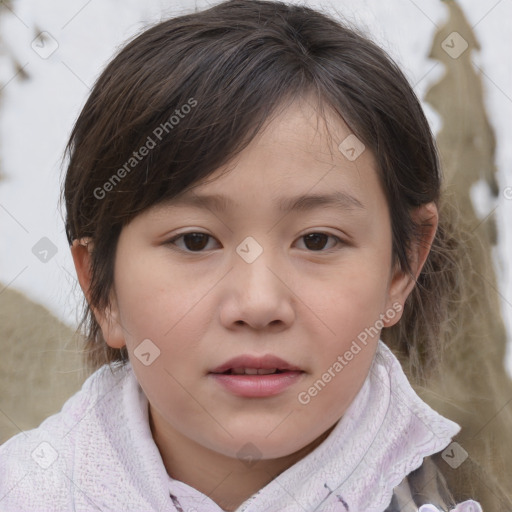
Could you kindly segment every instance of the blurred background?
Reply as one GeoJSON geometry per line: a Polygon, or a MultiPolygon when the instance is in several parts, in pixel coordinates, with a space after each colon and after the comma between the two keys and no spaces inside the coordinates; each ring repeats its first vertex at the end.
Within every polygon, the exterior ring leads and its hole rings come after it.
{"type": "MultiPolygon", "coordinates": [[[[86,376],[74,336],[82,300],[64,230],[63,211],[58,203],[64,166],[60,163],[69,133],[97,77],[121,45],[150,24],[214,4],[205,1],[179,0],[45,0],[2,0],[0,10],[0,443],[19,431],[37,426],[45,417],[61,409],[62,403],[78,389],[86,376]]],[[[512,114],[512,0],[462,0],[458,1],[380,0],[305,1],[362,29],[397,61],[419,97],[439,143],[448,184],[453,189],[461,212],[482,248],[472,275],[487,290],[466,327],[485,325],[480,337],[496,349],[491,372],[503,377],[512,376],[512,114]]],[[[512,392],[493,402],[481,421],[487,421],[511,408],[512,392]]],[[[477,368],[470,379],[478,378],[477,368]]],[[[451,418],[462,421],[455,413],[451,418]]]]}

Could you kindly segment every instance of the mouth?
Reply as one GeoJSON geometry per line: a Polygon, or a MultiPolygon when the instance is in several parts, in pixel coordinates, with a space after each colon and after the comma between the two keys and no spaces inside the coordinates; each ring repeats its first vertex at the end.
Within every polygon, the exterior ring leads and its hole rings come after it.
{"type": "Polygon", "coordinates": [[[239,397],[250,398],[262,398],[274,396],[279,394],[289,387],[299,382],[306,372],[300,368],[274,355],[257,356],[243,355],[230,360],[209,372],[214,382],[224,390],[239,397]]]}
{"type": "Polygon", "coordinates": [[[212,372],[212,373],[224,375],[266,375],[286,373],[292,370],[281,369],[273,368],[275,369],[253,368],[232,368],[220,373],[216,372],[212,372]]]}
{"type": "Polygon", "coordinates": [[[211,370],[209,373],[217,374],[238,375],[263,375],[276,374],[288,372],[304,372],[301,368],[277,356],[271,354],[267,354],[263,356],[256,356],[247,354],[238,356],[231,359],[211,370]]]}
{"type": "Polygon", "coordinates": [[[272,373],[260,374],[232,373],[228,371],[221,373],[211,373],[209,376],[214,384],[230,394],[238,397],[249,398],[266,398],[278,395],[287,389],[300,382],[305,374],[303,371],[297,371],[285,370],[272,373]]]}

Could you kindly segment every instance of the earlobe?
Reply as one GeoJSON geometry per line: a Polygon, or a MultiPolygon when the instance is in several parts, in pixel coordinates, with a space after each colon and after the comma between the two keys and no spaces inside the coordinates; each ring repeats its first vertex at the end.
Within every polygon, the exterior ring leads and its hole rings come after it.
{"type": "Polygon", "coordinates": [[[110,306],[101,312],[94,308],[92,308],[96,319],[101,328],[105,341],[110,347],[119,349],[125,346],[126,344],[123,327],[120,322],[117,305],[114,298],[111,293],[110,306]]]}
{"type": "Polygon", "coordinates": [[[75,239],[71,247],[71,251],[79,283],[83,291],[87,301],[101,330],[106,343],[113,348],[122,348],[126,344],[123,330],[120,322],[117,301],[112,289],[109,300],[109,306],[102,310],[100,310],[91,304],[90,296],[91,298],[90,289],[92,276],[91,267],[91,257],[93,246],[91,239],[87,238],[75,239]]]}
{"type": "MultiPolygon", "coordinates": [[[[401,267],[399,263],[394,266],[390,281],[388,297],[388,307],[393,307],[397,304],[401,304],[400,313],[403,311],[403,306],[407,298],[414,288],[417,280],[426,261],[436,234],[438,223],[438,211],[435,203],[431,202],[417,207],[411,214],[412,219],[419,227],[418,239],[411,241],[408,257],[409,257],[410,273],[401,267]]],[[[387,328],[397,323],[401,316],[400,314],[384,322],[387,328]]]]}

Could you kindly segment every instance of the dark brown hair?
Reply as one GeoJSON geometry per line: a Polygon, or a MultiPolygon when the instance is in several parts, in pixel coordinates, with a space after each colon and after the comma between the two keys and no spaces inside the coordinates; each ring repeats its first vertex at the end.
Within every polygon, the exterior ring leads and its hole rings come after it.
{"type": "MultiPolygon", "coordinates": [[[[98,79],[74,127],[67,146],[69,161],[63,192],[67,211],[66,232],[70,244],[79,237],[93,238],[91,304],[100,309],[108,308],[116,246],[122,228],[135,216],[155,204],[170,199],[203,180],[243,149],[275,112],[297,98],[309,95],[318,99],[319,114],[327,107],[337,113],[375,156],[380,171],[379,177],[390,208],[394,262],[409,272],[408,247],[418,234],[409,214],[413,207],[439,199],[441,179],[435,143],[420,105],[405,77],[389,56],[366,37],[313,9],[278,2],[231,0],[199,12],[166,20],[143,32],[123,48],[98,79]]],[[[432,365],[439,352],[437,332],[450,279],[447,232],[441,218],[433,249],[404,310],[404,319],[381,335],[395,350],[403,354],[418,378],[432,365]]],[[[86,326],[86,357],[91,370],[106,363],[127,361],[127,351],[109,348],[86,301],[81,327],[86,326]]]]}

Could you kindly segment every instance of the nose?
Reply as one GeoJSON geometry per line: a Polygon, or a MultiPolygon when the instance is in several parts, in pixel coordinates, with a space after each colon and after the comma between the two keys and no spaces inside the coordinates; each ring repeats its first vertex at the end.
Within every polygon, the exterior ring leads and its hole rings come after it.
{"type": "Polygon", "coordinates": [[[271,250],[263,250],[259,256],[253,261],[246,259],[235,252],[233,259],[233,267],[226,277],[224,285],[223,298],[220,313],[221,321],[226,328],[231,329],[247,326],[256,330],[263,330],[268,329],[274,332],[286,329],[293,323],[295,313],[294,309],[295,295],[289,286],[284,268],[284,262],[278,262],[271,250]]]}

